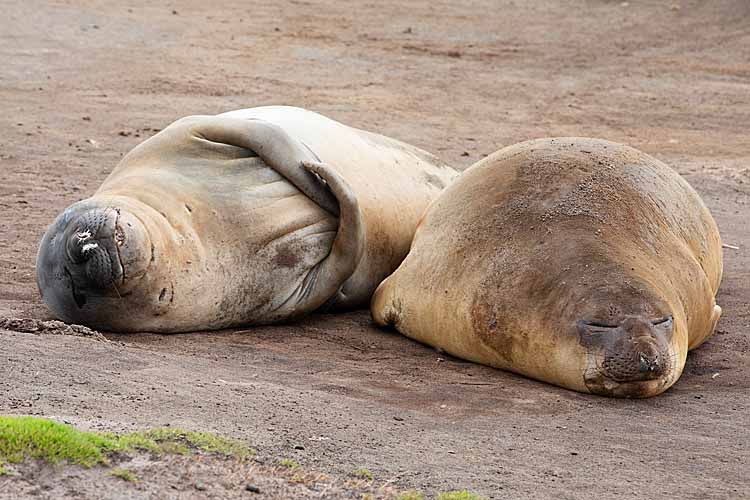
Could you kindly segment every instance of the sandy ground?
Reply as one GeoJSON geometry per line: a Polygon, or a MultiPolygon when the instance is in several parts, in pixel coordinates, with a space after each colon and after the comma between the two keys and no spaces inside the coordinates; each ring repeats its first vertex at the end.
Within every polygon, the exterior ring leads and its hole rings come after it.
{"type": "Polygon", "coordinates": [[[36,292],[33,264],[38,240],[57,212],[92,193],[125,152],[178,117],[269,104],[298,105],[417,145],[462,168],[503,146],[530,138],[560,135],[594,136],[627,143],[672,164],[700,192],[719,224],[725,242],[740,248],[725,250],[725,277],[718,299],[725,312],[714,337],[690,355],[683,378],[666,394],[644,401],[613,400],[578,394],[451,358],[372,325],[367,311],[315,316],[293,325],[180,335],[106,335],[109,340],[0,331],[0,413],[54,416],[85,428],[119,430],[167,424],[222,433],[246,441],[270,461],[288,456],[309,468],[344,477],[360,466],[370,469],[378,480],[431,493],[464,487],[492,498],[750,498],[750,396],[750,3],[745,0],[611,1],[305,1],[121,2],[98,0],[4,1],[0,29],[0,317],[50,319],[36,292]]]}

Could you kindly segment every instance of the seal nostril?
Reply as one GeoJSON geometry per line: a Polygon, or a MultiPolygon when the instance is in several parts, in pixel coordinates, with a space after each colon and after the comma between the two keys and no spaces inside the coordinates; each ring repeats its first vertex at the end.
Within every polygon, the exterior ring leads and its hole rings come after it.
{"type": "Polygon", "coordinates": [[[658,369],[659,363],[658,353],[651,358],[647,356],[642,353],[639,353],[639,368],[640,372],[645,373],[650,372],[654,372],[658,369]]]}
{"type": "Polygon", "coordinates": [[[167,289],[165,288],[163,288],[160,293],[158,299],[160,302],[163,301],[166,295],[167,289]]]}
{"type": "Polygon", "coordinates": [[[75,263],[79,264],[85,262],[90,256],[90,251],[98,247],[97,243],[93,241],[91,231],[87,230],[78,230],[67,240],[67,252],[70,259],[75,263]]]}

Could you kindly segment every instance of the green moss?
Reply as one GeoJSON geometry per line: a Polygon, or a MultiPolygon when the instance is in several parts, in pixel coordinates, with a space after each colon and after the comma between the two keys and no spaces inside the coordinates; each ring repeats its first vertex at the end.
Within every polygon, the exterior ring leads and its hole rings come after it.
{"type": "Polygon", "coordinates": [[[437,500],[487,500],[482,497],[464,490],[462,491],[454,491],[450,492],[442,493],[438,495],[437,500]]]}
{"type": "Polygon", "coordinates": [[[300,466],[298,463],[293,460],[289,459],[283,459],[279,461],[279,465],[286,467],[292,470],[298,469],[300,466]]]}
{"type": "Polygon", "coordinates": [[[424,500],[424,496],[421,492],[414,490],[409,490],[399,494],[397,498],[399,500],[424,500]]]}
{"type": "Polygon", "coordinates": [[[364,468],[357,468],[353,473],[353,475],[359,478],[371,481],[373,480],[373,475],[368,469],[364,468]]]}
{"type": "Polygon", "coordinates": [[[112,470],[111,475],[121,479],[128,482],[137,482],[138,480],[137,476],[132,472],[126,469],[122,468],[117,468],[112,470]]]}
{"type": "Polygon", "coordinates": [[[0,417],[0,461],[12,463],[19,463],[27,459],[38,459],[53,463],[68,461],[88,467],[98,464],[107,464],[107,453],[116,450],[117,443],[108,437],[92,433],[79,431],[69,426],[47,420],[30,417],[0,417]]]}
{"type": "Polygon", "coordinates": [[[137,432],[116,437],[122,449],[127,451],[135,449],[151,452],[157,454],[187,454],[193,449],[209,453],[242,458],[252,456],[255,452],[243,444],[208,433],[187,431],[174,428],[158,428],[152,430],[137,432]]]}
{"type": "Polygon", "coordinates": [[[88,467],[99,464],[108,464],[108,457],[114,453],[128,453],[134,451],[144,451],[156,454],[186,454],[193,450],[242,458],[252,455],[254,451],[242,444],[210,434],[169,428],[144,431],[120,435],[79,431],[72,427],[49,420],[30,417],[20,417],[0,416],[0,463],[19,463],[27,459],[37,459],[52,463],[64,461],[88,467]]]}

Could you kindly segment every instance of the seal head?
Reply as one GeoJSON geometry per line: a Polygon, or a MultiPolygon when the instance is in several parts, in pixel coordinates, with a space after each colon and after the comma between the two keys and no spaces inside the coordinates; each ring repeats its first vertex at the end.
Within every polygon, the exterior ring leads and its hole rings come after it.
{"type": "MultiPolygon", "coordinates": [[[[610,305],[602,308],[600,314],[590,315],[586,314],[584,319],[579,319],[575,324],[580,344],[587,352],[587,365],[583,373],[585,385],[591,393],[620,397],[647,397],[661,392],[673,384],[680,374],[679,351],[675,346],[675,319],[665,302],[652,295],[647,302],[635,302],[636,307],[628,307],[625,313],[621,312],[624,308],[610,305]]],[[[601,304],[601,297],[592,297],[590,301],[601,304]]],[[[627,297],[627,290],[621,290],[619,294],[621,301],[623,296],[627,297]]]]}
{"type": "Polygon", "coordinates": [[[128,294],[146,273],[153,260],[153,246],[148,231],[140,219],[127,210],[114,205],[101,206],[98,202],[87,200],[73,205],[63,212],[53,223],[40,244],[37,260],[37,283],[44,302],[59,317],[68,322],[79,323],[91,323],[103,301],[111,301],[128,294]]]}

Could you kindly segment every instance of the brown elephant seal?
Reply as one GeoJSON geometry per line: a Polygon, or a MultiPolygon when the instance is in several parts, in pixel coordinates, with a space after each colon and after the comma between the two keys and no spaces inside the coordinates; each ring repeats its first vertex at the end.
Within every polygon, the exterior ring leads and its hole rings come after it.
{"type": "Polygon", "coordinates": [[[505,148],[471,167],[433,202],[419,226],[409,254],[397,271],[380,285],[373,298],[372,315],[379,325],[392,325],[406,336],[443,349],[455,356],[507,370],[578,391],[621,397],[648,397],[668,389],[681,375],[688,350],[700,345],[713,331],[721,312],[714,300],[722,275],[721,241],[715,222],[696,192],[674,171],[661,162],[628,146],[583,137],[533,140],[505,148]]]}
{"type": "Polygon", "coordinates": [[[276,322],[296,317],[322,307],[351,308],[367,304],[376,286],[396,268],[408,251],[420,215],[457,173],[424,151],[392,139],[349,127],[311,111],[290,107],[273,106],[236,111],[215,116],[194,116],[181,119],[132,150],[121,162],[92,197],[72,205],[57,218],[42,239],[37,260],[37,280],[44,302],[63,320],[112,331],[177,332],[276,322]]]}

